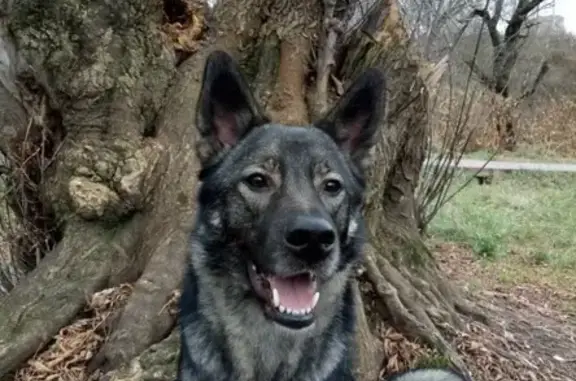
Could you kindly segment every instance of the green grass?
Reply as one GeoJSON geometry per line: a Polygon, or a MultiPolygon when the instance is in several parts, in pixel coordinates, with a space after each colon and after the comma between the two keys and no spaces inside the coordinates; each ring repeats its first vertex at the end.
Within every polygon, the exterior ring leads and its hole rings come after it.
{"type": "MultiPolygon", "coordinates": [[[[497,260],[512,254],[523,260],[526,264],[576,269],[576,174],[513,173],[496,175],[491,185],[480,186],[474,181],[451,200],[439,213],[428,228],[433,238],[468,244],[479,257],[491,260],[497,260]]],[[[460,175],[454,186],[458,186],[463,180],[465,175],[460,175]]]]}
{"type": "Polygon", "coordinates": [[[436,368],[436,367],[440,368],[449,367],[452,365],[449,358],[433,352],[430,356],[421,358],[414,364],[414,368],[436,368]]]}

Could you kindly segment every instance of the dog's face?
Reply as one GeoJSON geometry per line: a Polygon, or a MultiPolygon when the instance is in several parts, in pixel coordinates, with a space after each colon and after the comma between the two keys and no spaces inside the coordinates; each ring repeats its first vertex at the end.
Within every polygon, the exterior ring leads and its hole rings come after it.
{"type": "Polygon", "coordinates": [[[257,303],[266,317],[283,326],[295,329],[311,326],[315,318],[315,308],[322,295],[322,288],[337,274],[348,269],[350,264],[359,259],[362,234],[361,210],[364,192],[363,170],[368,153],[376,141],[378,128],[384,116],[384,77],[379,71],[369,70],[359,77],[327,115],[310,127],[286,126],[272,123],[262,114],[236,64],[228,54],[215,51],[207,60],[197,112],[196,124],[200,134],[197,149],[198,156],[202,163],[199,220],[203,225],[197,227],[196,236],[207,248],[206,265],[213,275],[220,277],[230,292],[239,293],[257,303]]]}

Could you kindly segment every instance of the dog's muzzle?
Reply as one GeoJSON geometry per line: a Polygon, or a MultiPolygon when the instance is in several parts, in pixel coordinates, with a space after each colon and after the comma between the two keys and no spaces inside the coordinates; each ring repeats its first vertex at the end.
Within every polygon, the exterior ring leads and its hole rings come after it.
{"type": "Polygon", "coordinates": [[[256,293],[262,300],[264,304],[264,311],[267,316],[276,322],[289,328],[296,329],[304,328],[311,325],[314,321],[314,310],[320,298],[320,294],[317,290],[316,276],[310,272],[305,272],[288,275],[266,274],[262,272],[254,264],[250,264],[248,271],[251,283],[256,293]]]}
{"type": "Polygon", "coordinates": [[[307,215],[297,215],[289,223],[284,235],[284,245],[287,250],[285,254],[291,256],[310,270],[289,274],[269,273],[259,268],[257,264],[251,263],[248,269],[248,274],[254,290],[264,303],[264,312],[266,316],[278,323],[289,328],[296,329],[304,328],[313,324],[315,316],[314,311],[320,297],[317,287],[316,275],[312,269],[328,259],[335,250],[336,244],[336,234],[330,222],[324,219],[307,215]]]}

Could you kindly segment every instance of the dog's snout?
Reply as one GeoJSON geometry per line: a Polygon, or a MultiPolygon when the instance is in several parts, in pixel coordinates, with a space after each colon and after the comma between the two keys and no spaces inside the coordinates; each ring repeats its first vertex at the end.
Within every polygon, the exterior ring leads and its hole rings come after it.
{"type": "Polygon", "coordinates": [[[291,248],[296,254],[301,254],[303,259],[315,261],[324,259],[333,249],[336,239],[336,235],[329,221],[323,218],[306,216],[298,216],[293,221],[286,233],[285,239],[287,246],[291,248]]]}

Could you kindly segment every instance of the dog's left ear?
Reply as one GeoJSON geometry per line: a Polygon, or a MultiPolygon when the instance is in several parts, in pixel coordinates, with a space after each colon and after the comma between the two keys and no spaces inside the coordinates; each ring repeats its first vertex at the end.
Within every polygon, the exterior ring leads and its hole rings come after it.
{"type": "Polygon", "coordinates": [[[384,123],[384,119],[386,115],[386,83],[384,75],[380,70],[372,68],[365,71],[359,76],[341,97],[333,108],[320,120],[314,123],[316,127],[321,129],[333,138],[341,149],[349,154],[353,162],[361,169],[365,169],[371,148],[376,144],[380,125],[384,123]]]}
{"type": "Polygon", "coordinates": [[[227,52],[216,50],[207,57],[203,74],[201,91],[196,110],[196,126],[200,134],[196,150],[197,155],[203,165],[222,152],[235,145],[253,128],[268,123],[268,118],[263,114],[242,74],[236,62],[227,52]]]}

